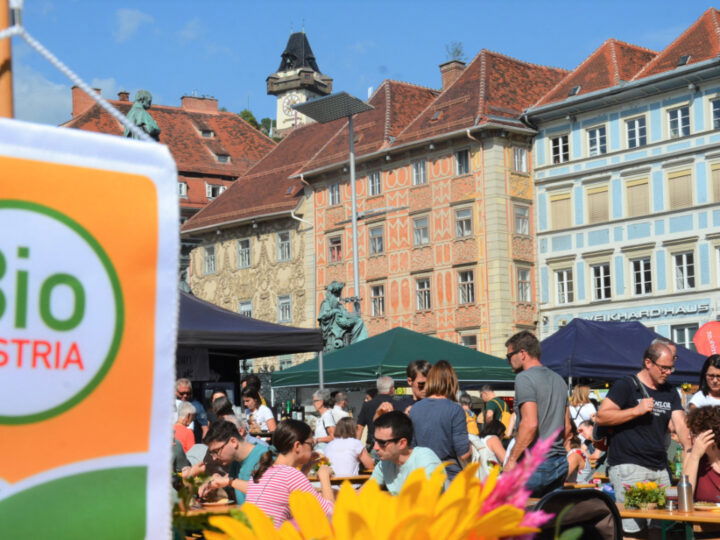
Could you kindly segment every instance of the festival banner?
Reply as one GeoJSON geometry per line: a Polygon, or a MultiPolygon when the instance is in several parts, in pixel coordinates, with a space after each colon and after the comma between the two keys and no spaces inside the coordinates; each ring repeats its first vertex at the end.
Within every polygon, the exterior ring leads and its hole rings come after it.
{"type": "Polygon", "coordinates": [[[712,321],[702,325],[695,333],[693,339],[697,352],[705,356],[707,356],[720,353],[720,321],[712,321]]]}
{"type": "Polygon", "coordinates": [[[0,118],[0,537],[11,539],[119,539],[168,538],[170,533],[170,478],[171,412],[177,306],[178,215],[176,166],[165,145],[0,118]]]}

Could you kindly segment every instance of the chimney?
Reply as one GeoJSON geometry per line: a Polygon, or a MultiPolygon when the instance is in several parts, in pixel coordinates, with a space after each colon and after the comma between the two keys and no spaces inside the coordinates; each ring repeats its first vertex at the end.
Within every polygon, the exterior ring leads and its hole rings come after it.
{"type": "Polygon", "coordinates": [[[217,99],[210,97],[186,96],[182,96],[181,100],[182,108],[186,110],[198,112],[214,113],[218,112],[218,103],[217,99]]]}
{"type": "Polygon", "coordinates": [[[121,101],[125,101],[125,102],[129,101],[129,95],[130,95],[128,91],[123,90],[119,92],[118,93],[118,100],[121,101]]]}
{"type": "MultiPolygon", "coordinates": [[[[72,117],[74,118],[88,110],[96,103],[90,96],[77,86],[73,86],[71,89],[72,95],[72,117]]],[[[96,93],[101,94],[101,89],[95,88],[93,89],[96,93]]]]}
{"type": "Polygon", "coordinates": [[[442,90],[445,90],[457,80],[465,69],[466,64],[459,60],[452,60],[439,65],[442,79],[442,90]]]}

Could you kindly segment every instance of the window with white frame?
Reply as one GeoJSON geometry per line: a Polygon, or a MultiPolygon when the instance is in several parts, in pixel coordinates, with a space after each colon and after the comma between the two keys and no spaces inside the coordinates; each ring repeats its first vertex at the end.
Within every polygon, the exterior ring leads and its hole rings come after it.
{"type": "Polygon", "coordinates": [[[593,295],[593,301],[606,300],[611,298],[611,284],[610,265],[609,261],[604,263],[596,264],[591,266],[592,285],[593,295]]]}
{"type": "Polygon", "coordinates": [[[589,188],[586,191],[587,203],[588,223],[593,224],[608,221],[609,217],[609,208],[608,185],[589,188]]]}
{"type": "Polygon", "coordinates": [[[642,117],[634,118],[626,121],[627,142],[628,148],[634,148],[646,145],[647,144],[646,121],[644,116],[642,117]]]}
{"type": "Polygon", "coordinates": [[[455,153],[456,169],[456,175],[464,175],[470,173],[469,158],[469,149],[464,149],[455,153]]]}
{"type": "Polygon", "coordinates": [[[370,255],[376,255],[384,253],[384,226],[377,226],[369,229],[369,247],[370,255]]]}
{"type": "Polygon", "coordinates": [[[342,261],[342,237],[338,235],[339,236],[333,236],[328,238],[328,257],[329,263],[338,263],[342,261]]]}
{"type": "Polygon", "coordinates": [[[553,165],[566,162],[569,160],[569,136],[567,134],[552,138],[551,139],[551,152],[553,165]]]}
{"type": "Polygon", "coordinates": [[[183,198],[187,198],[188,194],[188,186],[186,182],[178,182],[178,195],[183,198]]]}
{"type": "Polygon", "coordinates": [[[531,272],[529,268],[521,267],[516,267],[517,289],[517,302],[532,302],[531,279],[531,272]]]}
{"type": "Polygon", "coordinates": [[[679,345],[696,352],[696,348],[692,338],[693,338],[698,329],[698,324],[686,324],[682,325],[675,325],[671,326],[671,336],[672,341],[679,345]]]}
{"type": "Polygon", "coordinates": [[[332,206],[341,204],[340,187],[339,183],[334,183],[329,186],[329,205],[332,206]]]}
{"type": "Polygon", "coordinates": [[[229,155],[225,154],[216,154],[216,160],[220,163],[230,163],[231,159],[229,155]]]}
{"type": "Polygon", "coordinates": [[[385,294],[384,285],[372,285],[371,288],[371,315],[375,317],[379,317],[384,316],[385,306],[385,294]]]}
{"type": "Polygon", "coordinates": [[[278,296],[278,321],[282,323],[288,323],[292,321],[292,304],[290,295],[285,295],[281,296],[278,296]]]}
{"type": "Polygon", "coordinates": [[[517,234],[526,235],[530,235],[529,216],[529,207],[522,205],[514,205],[514,232],[517,234]]]}
{"type": "Polygon", "coordinates": [[[669,136],[672,138],[676,138],[690,135],[690,127],[689,106],[685,106],[673,109],[668,111],[668,124],[669,136]]]}
{"type": "Polygon", "coordinates": [[[649,214],[650,208],[649,185],[647,177],[642,179],[631,180],[626,183],[626,191],[627,217],[637,217],[649,214]]]}
{"type": "Polygon", "coordinates": [[[290,231],[277,232],[277,260],[281,262],[285,261],[289,261],[291,258],[291,246],[290,231]]]}
{"type": "Polygon", "coordinates": [[[206,182],[206,197],[209,199],[213,199],[217,197],[221,194],[226,190],[226,186],[222,185],[208,184],[206,182]]]}
{"type": "Polygon", "coordinates": [[[204,274],[212,274],[216,272],[215,246],[206,246],[204,250],[204,274]]]}
{"type": "Polygon", "coordinates": [[[711,166],[711,187],[712,191],[711,200],[714,202],[720,202],[720,164],[715,164],[711,166]]]}
{"type": "Polygon", "coordinates": [[[412,173],[413,185],[422,185],[427,183],[426,161],[423,159],[412,162],[412,173]]]}
{"type": "Polygon", "coordinates": [[[720,130],[720,98],[715,100],[711,101],[711,107],[712,121],[713,129],[720,130]]]}
{"type": "Polygon", "coordinates": [[[460,344],[464,346],[472,349],[477,350],[477,335],[464,334],[460,336],[461,339],[460,344]]]}
{"type": "Polygon", "coordinates": [[[238,264],[238,268],[248,268],[252,265],[251,256],[251,242],[249,238],[248,238],[238,240],[237,248],[238,264]]]}
{"type": "Polygon", "coordinates": [[[513,147],[513,170],[517,172],[524,173],[528,172],[527,161],[527,149],[520,147],[513,147]]]}
{"type": "Polygon", "coordinates": [[[421,216],[413,219],[413,246],[421,246],[429,244],[429,221],[428,216],[421,216]]]}
{"type": "Polygon", "coordinates": [[[381,195],[381,177],[379,171],[375,171],[368,174],[368,195],[372,196],[381,195]]]}
{"type": "Polygon", "coordinates": [[[247,300],[245,301],[240,301],[238,310],[239,314],[248,317],[252,318],[252,301],[247,300]]]}
{"type": "Polygon", "coordinates": [[[695,277],[694,254],[691,250],[687,252],[673,254],[675,282],[676,290],[687,290],[695,288],[695,277]]]}
{"type": "Polygon", "coordinates": [[[472,209],[467,207],[463,208],[459,208],[455,210],[456,237],[460,238],[470,236],[472,235],[472,209]]]}
{"type": "Polygon", "coordinates": [[[431,310],[431,301],[430,278],[418,278],[416,281],[416,307],[418,311],[431,310]]]}
{"type": "Polygon", "coordinates": [[[667,176],[668,205],[670,209],[686,208],[693,205],[693,190],[691,170],[687,170],[670,172],[667,176]]]}
{"type": "Polygon", "coordinates": [[[473,270],[463,270],[458,272],[458,304],[471,304],[475,302],[475,295],[474,272],[473,270]]]}
{"type": "Polygon", "coordinates": [[[288,354],[289,355],[283,355],[279,357],[279,370],[283,370],[292,367],[293,363],[292,359],[292,355],[288,354]]]}
{"type": "Polygon", "coordinates": [[[644,295],[652,293],[652,276],[651,259],[649,256],[631,260],[633,280],[633,290],[635,295],[644,295]]]}
{"type": "Polygon", "coordinates": [[[569,191],[564,193],[558,193],[550,195],[549,199],[550,207],[550,227],[555,230],[569,228],[572,223],[571,218],[572,214],[571,203],[571,194],[569,191]]]}
{"type": "Polygon", "coordinates": [[[595,156],[607,153],[606,130],[606,126],[598,126],[587,130],[588,146],[588,152],[589,156],[595,156]]]}
{"type": "Polygon", "coordinates": [[[557,299],[557,304],[565,304],[572,303],[574,300],[573,273],[571,267],[555,271],[557,299]]]}

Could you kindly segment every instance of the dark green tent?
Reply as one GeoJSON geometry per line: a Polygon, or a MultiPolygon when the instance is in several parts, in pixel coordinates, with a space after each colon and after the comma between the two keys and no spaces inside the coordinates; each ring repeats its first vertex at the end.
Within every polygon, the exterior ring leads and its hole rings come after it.
{"type": "MultiPolygon", "coordinates": [[[[432,363],[443,359],[449,361],[455,369],[461,382],[467,383],[494,382],[513,382],[514,374],[505,360],[463,346],[398,327],[362,341],[324,356],[324,379],[326,385],[374,382],[379,375],[388,375],[397,380],[406,380],[405,370],[408,363],[416,359],[425,359],[432,363]]],[[[318,360],[316,358],[306,362],[272,374],[272,387],[285,387],[316,386],[318,382],[318,360]]]]}

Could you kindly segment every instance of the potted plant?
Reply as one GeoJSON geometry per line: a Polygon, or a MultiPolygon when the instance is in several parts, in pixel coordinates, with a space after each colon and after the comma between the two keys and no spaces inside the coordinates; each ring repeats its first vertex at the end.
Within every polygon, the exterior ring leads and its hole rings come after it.
{"type": "Polygon", "coordinates": [[[625,490],[625,506],[628,508],[638,508],[644,510],[651,509],[664,508],[666,504],[666,494],[664,485],[649,481],[647,482],[638,482],[633,485],[624,484],[625,490]]]}

